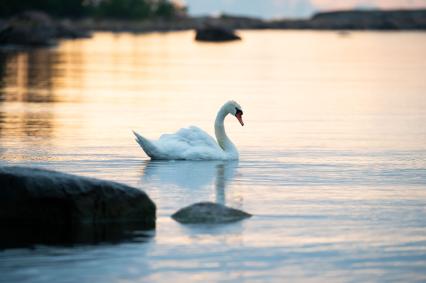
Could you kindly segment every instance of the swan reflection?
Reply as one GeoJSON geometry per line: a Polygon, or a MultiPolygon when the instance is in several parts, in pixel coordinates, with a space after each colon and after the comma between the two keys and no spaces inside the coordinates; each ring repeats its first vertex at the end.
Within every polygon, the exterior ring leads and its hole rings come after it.
{"type": "MultiPolygon", "coordinates": [[[[161,188],[173,186],[190,192],[189,197],[197,198],[203,196],[203,192],[214,186],[215,202],[222,204],[226,204],[226,196],[225,192],[226,188],[234,178],[236,169],[238,165],[238,161],[147,161],[145,168],[143,170],[142,180],[144,184],[161,188]]],[[[172,193],[169,188],[167,193],[172,193]]],[[[202,199],[205,201],[208,199],[202,199]]]]}

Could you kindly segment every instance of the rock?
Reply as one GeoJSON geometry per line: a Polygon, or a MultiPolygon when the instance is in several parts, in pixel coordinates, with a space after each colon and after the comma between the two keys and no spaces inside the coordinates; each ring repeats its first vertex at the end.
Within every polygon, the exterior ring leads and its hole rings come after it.
{"type": "Polygon", "coordinates": [[[346,29],[350,30],[355,29],[391,30],[426,29],[426,9],[422,10],[390,10],[384,11],[378,10],[364,11],[360,10],[344,11],[338,11],[324,12],[316,14],[312,17],[311,22],[313,27],[321,29],[346,29]]]}
{"type": "Polygon", "coordinates": [[[22,223],[4,225],[0,224],[1,233],[0,234],[0,251],[6,249],[26,247],[32,247],[35,245],[60,245],[62,246],[95,244],[104,243],[139,242],[146,242],[151,240],[155,234],[154,230],[145,230],[137,223],[108,223],[98,224],[93,226],[89,225],[81,225],[75,224],[66,226],[64,225],[51,225],[30,224],[22,225],[22,223]]]}
{"type": "Polygon", "coordinates": [[[69,38],[67,39],[83,38],[90,37],[90,34],[86,31],[79,29],[68,20],[56,21],[50,18],[46,13],[35,11],[28,11],[18,14],[2,25],[0,29],[0,44],[30,46],[47,46],[54,45],[58,39],[69,38]]]}
{"type": "Polygon", "coordinates": [[[214,27],[210,26],[210,27],[201,28],[196,30],[196,35],[195,39],[198,41],[219,42],[238,40],[242,39],[234,33],[235,32],[230,29],[229,29],[221,27],[214,27]]]}
{"type": "Polygon", "coordinates": [[[63,20],[59,22],[58,22],[56,26],[56,38],[67,39],[86,38],[90,38],[90,34],[88,31],[77,28],[76,27],[71,21],[67,20],[63,20]]]}
{"type": "Polygon", "coordinates": [[[189,224],[202,223],[224,223],[238,221],[247,218],[251,217],[252,215],[240,210],[234,209],[220,204],[209,202],[200,202],[181,209],[172,215],[173,219],[181,223],[189,224]]]}
{"type": "Polygon", "coordinates": [[[56,31],[56,27],[54,23],[48,15],[42,12],[28,11],[19,14],[9,20],[0,31],[0,44],[13,44],[20,45],[41,46],[52,45],[55,41],[56,31]]]}
{"type": "Polygon", "coordinates": [[[54,225],[60,225],[66,227],[73,225],[84,225],[92,226],[109,223],[138,223],[139,227],[145,229],[151,229],[155,227],[156,213],[156,206],[148,196],[143,191],[119,183],[72,175],[48,170],[23,167],[0,167],[0,225],[35,225],[47,227],[54,225]]]}
{"type": "Polygon", "coordinates": [[[426,30],[426,9],[418,9],[416,10],[356,10],[340,11],[320,12],[314,15],[312,18],[304,20],[276,20],[270,22],[270,28],[281,29],[308,29],[331,30],[426,30]]]}

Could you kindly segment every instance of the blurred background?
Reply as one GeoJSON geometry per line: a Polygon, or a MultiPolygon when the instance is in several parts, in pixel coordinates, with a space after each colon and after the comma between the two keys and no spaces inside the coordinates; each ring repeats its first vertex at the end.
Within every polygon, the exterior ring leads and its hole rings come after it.
{"type": "Polygon", "coordinates": [[[366,10],[379,9],[420,9],[426,7],[426,2],[422,0],[349,0],[345,1],[329,0],[254,0],[250,1],[238,0],[220,0],[216,1],[202,0],[79,0],[56,1],[52,0],[39,0],[35,1],[25,0],[20,1],[4,0],[1,4],[0,16],[9,16],[15,13],[30,9],[42,10],[56,16],[78,17],[89,16],[141,19],[154,16],[170,17],[177,13],[185,11],[192,16],[209,15],[230,14],[266,18],[302,18],[309,17],[317,11],[362,9],[366,10]]]}

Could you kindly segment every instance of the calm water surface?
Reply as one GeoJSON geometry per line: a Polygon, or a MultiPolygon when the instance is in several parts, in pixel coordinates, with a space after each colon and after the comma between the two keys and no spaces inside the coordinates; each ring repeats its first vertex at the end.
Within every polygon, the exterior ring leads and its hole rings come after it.
{"type": "Polygon", "coordinates": [[[0,282],[170,282],[246,281],[251,282],[426,282],[426,33],[391,33],[357,32],[344,36],[331,32],[241,31],[244,41],[225,44],[195,43],[191,32],[141,35],[98,33],[91,39],[62,42],[57,48],[0,53],[0,165],[29,165],[123,182],[145,190],[158,205],[157,231],[145,240],[87,245],[34,246],[30,248],[0,250],[0,282]],[[227,118],[226,125],[228,134],[240,150],[240,162],[150,162],[134,141],[131,130],[136,130],[152,139],[185,126],[196,125],[213,134],[213,122],[217,109],[228,99],[236,99],[243,107],[246,125],[242,128],[235,118],[227,118]],[[176,210],[192,203],[207,200],[219,202],[254,214],[253,218],[239,223],[213,226],[177,224],[170,217],[176,210]]]}

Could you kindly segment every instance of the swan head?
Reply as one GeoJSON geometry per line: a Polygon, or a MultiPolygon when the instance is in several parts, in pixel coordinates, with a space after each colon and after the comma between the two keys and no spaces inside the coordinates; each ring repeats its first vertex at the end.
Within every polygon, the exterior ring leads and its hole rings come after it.
{"type": "Polygon", "coordinates": [[[243,112],[241,106],[236,102],[232,100],[230,101],[228,101],[224,106],[224,110],[230,114],[231,114],[236,117],[242,126],[244,126],[244,123],[242,118],[243,112]]]}

